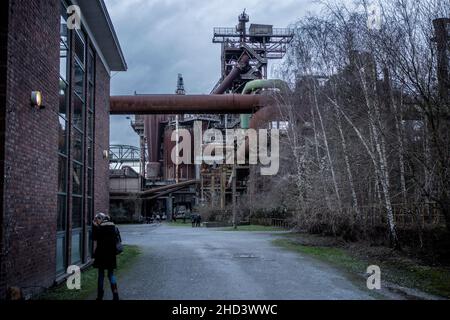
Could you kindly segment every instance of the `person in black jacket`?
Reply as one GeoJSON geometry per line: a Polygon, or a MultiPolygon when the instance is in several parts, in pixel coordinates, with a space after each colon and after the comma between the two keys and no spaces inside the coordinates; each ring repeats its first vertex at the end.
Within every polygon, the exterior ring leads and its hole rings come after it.
{"type": "Polygon", "coordinates": [[[98,269],[98,283],[97,300],[102,300],[104,293],[104,279],[105,269],[108,273],[108,277],[113,295],[113,300],[119,300],[117,282],[114,271],[117,267],[116,254],[116,227],[108,215],[101,213],[97,213],[94,219],[93,235],[94,247],[94,262],[93,266],[98,269]]]}
{"type": "Polygon", "coordinates": [[[201,227],[201,222],[202,218],[200,214],[197,214],[196,219],[196,227],[201,227]]]}

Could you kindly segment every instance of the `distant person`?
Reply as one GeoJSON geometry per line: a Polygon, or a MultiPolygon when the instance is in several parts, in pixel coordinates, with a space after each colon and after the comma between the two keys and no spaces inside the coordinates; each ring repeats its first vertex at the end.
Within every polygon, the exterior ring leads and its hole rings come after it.
{"type": "Polygon", "coordinates": [[[103,213],[97,213],[93,222],[93,230],[94,252],[93,256],[94,258],[94,262],[93,267],[98,269],[98,277],[97,300],[103,300],[104,292],[104,280],[105,270],[107,270],[112,293],[113,295],[113,300],[119,300],[117,284],[116,278],[114,274],[114,270],[117,266],[116,256],[117,252],[117,236],[118,232],[117,228],[109,216],[103,213]]]}
{"type": "Polygon", "coordinates": [[[159,214],[157,214],[156,217],[156,222],[159,223],[161,222],[161,218],[159,214]]]}
{"type": "Polygon", "coordinates": [[[202,218],[200,214],[197,214],[196,219],[196,225],[197,227],[201,227],[201,222],[202,218]]]}
{"type": "Polygon", "coordinates": [[[172,216],[172,220],[175,224],[177,221],[177,219],[176,214],[173,214],[172,216]]]}
{"type": "Polygon", "coordinates": [[[196,227],[196,215],[191,215],[191,217],[192,227],[196,227]]]}

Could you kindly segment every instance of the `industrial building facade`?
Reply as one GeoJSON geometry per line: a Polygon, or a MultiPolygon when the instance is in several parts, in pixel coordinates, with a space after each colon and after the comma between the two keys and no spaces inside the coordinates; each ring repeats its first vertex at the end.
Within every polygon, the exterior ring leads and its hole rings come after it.
{"type": "Polygon", "coordinates": [[[175,95],[159,95],[136,93],[132,96],[111,96],[111,114],[135,114],[131,125],[140,138],[140,148],[124,145],[111,147],[111,165],[116,169],[130,165],[140,168],[141,189],[137,191],[128,189],[126,183],[119,184],[120,178],[124,182],[132,178],[125,175],[118,177],[116,170],[111,170],[111,184],[117,186],[110,191],[111,215],[116,221],[128,218],[128,222],[136,222],[148,219],[157,215],[166,216],[168,220],[178,216],[190,216],[193,211],[208,210],[208,217],[212,211],[220,211],[220,217],[211,218],[226,223],[232,218],[233,224],[237,223],[236,199],[241,195],[248,193],[249,198],[253,198],[256,178],[254,165],[247,162],[235,165],[224,164],[222,155],[214,154],[208,159],[195,153],[194,140],[196,124],[201,135],[211,128],[220,133],[220,137],[210,137],[203,139],[199,147],[202,151],[221,149],[224,142],[221,137],[229,130],[238,129],[281,129],[280,122],[271,106],[268,92],[281,91],[279,86],[285,86],[284,82],[267,80],[267,68],[269,60],[283,58],[294,36],[293,30],[286,28],[275,28],[271,25],[263,24],[247,24],[251,20],[245,11],[238,16],[238,24],[235,28],[223,27],[214,27],[212,43],[221,44],[221,76],[209,95],[186,95],[183,76],[179,73],[175,95]],[[182,131],[191,138],[191,150],[177,150],[182,131]],[[180,156],[180,152],[189,159],[188,163],[174,163],[174,154],[180,156]],[[250,120],[251,114],[261,108],[250,120]]]}
{"type": "Polygon", "coordinates": [[[25,294],[37,292],[51,285],[65,274],[67,266],[76,264],[82,266],[90,262],[92,244],[91,237],[91,223],[94,212],[109,212],[109,161],[108,157],[110,77],[111,71],[126,71],[126,63],[103,0],[80,0],[71,2],[59,0],[40,0],[20,1],[8,0],[1,3],[0,96],[0,203],[0,299],[5,299],[8,288],[13,287],[21,288],[25,294]],[[68,22],[76,13],[74,5],[81,10],[81,23],[74,26],[68,22]],[[30,95],[38,91],[42,96],[42,105],[30,103],[30,95]]]}

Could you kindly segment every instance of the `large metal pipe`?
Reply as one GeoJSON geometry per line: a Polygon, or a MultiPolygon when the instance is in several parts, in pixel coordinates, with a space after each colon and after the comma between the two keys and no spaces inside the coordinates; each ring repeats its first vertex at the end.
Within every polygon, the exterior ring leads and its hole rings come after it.
{"type": "Polygon", "coordinates": [[[253,92],[254,91],[262,89],[278,89],[281,93],[282,94],[287,95],[291,94],[291,90],[286,82],[282,80],[278,79],[256,79],[258,80],[254,80],[247,82],[242,92],[242,94],[249,94],[253,92]]]}
{"type": "Polygon", "coordinates": [[[150,197],[155,198],[174,192],[178,190],[194,184],[198,184],[201,182],[198,180],[188,180],[190,181],[186,181],[175,184],[172,184],[160,187],[150,189],[139,193],[140,197],[150,197]]]}
{"type": "Polygon", "coordinates": [[[238,63],[232,70],[223,80],[219,86],[211,93],[214,94],[222,94],[231,87],[233,81],[237,79],[240,75],[242,73],[246,71],[249,65],[250,59],[248,55],[247,54],[243,54],[238,63]]]}
{"type": "Polygon", "coordinates": [[[266,128],[268,123],[271,121],[280,121],[281,115],[282,117],[280,107],[275,105],[270,105],[263,108],[262,108],[255,113],[253,115],[250,121],[250,123],[249,127],[252,129],[257,129],[266,128]]]}
{"type": "Polygon", "coordinates": [[[128,96],[114,96],[110,97],[110,114],[180,114],[184,113],[205,114],[230,114],[251,113],[261,107],[269,105],[274,101],[270,96],[258,95],[245,95],[231,94],[221,95],[217,94],[213,95],[181,95],[170,94],[166,95],[150,95],[128,96]]]}
{"type": "Polygon", "coordinates": [[[155,163],[159,161],[159,156],[160,142],[159,138],[160,124],[163,122],[167,121],[167,116],[163,115],[146,115],[144,118],[144,131],[146,138],[147,144],[147,148],[149,157],[148,161],[155,163]]]}
{"type": "MultiPolygon", "coordinates": [[[[257,90],[264,89],[278,89],[282,95],[288,95],[292,94],[292,93],[288,85],[285,81],[278,79],[260,79],[248,82],[245,86],[242,92],[243,95],[249,94],[257,90]]],[[[271,104],[263,108],[254,115],[253,126],[254,127],[248,126],[249,120],[252,115],[250,114],[241,114],[241,128],[246,129],[251,128],[256,129],[255,126],[262,125],[262,123],[256,125],[256,121],[265,121],[263,117],[266,117],[267,122],[271,120],[275,117],[278,117],[279,115],[275,109],[274,104],[271,104]]]]}

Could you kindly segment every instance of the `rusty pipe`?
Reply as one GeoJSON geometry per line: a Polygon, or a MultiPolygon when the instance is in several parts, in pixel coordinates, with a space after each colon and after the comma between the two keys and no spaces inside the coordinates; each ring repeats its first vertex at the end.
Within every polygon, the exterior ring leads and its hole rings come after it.
{"type": "Polygon", "coordinates": [[[147,196],[157,194],[168,190],[172,191],[172,189],[178,189],[186,187],[190,185],[197,184],[201,181],[197,180],[189,180],[187,181],[182,182],[175,184],[171,184],[164,186],[154,188],[141,192],[141,196],[147,196]]]}
{"type": "Polygon", "coordinates": [[[110,114],[180,114],[184,113],[205,114],[230,114],[251,113],[263,106],[269,105],[273,100],[271,96],[255,95],[241,95],[237,94],[215,95],[182,95],[169,94],[165,95],[150,95],[128,96],[114,96],[110,97],[110,114]]]}
{"type": "Polygon", "coordinates": [[[146,139],[148,154],[148,162],[158,162],[159,158],[158,157],[158,149],[159,151],[158,144],[159,144],[158,135],[160,120],[158,115],[148,115],[144,117],[144,132],[146,139]]]}
{"type": "Polygon", "coordinates": [[[238,62],[238,63],[232,70],[223,80],[219,86],[211,93],[214,94],[222,94],[231,87],[232,84],[234,80],[235,80],[239,77],[241,73],[245,72],[249,65],[250,59],[248,55],[244,53],[238,62]]]}
{"type": "Polygon", "coordinates": [[[279,106],[273,105],[271,104],[260,109],[255,113],[253,115],[250,121],[250,123],[249,127],[252,129],[261,129],[266,127],[264,126],[271,121],[276,121],[280,120],[281,115],[279,106]]]}
{"type": "MultiPolygon", "coordinates": [[[[280,120],[281,114],[279,107],[273,104],[270,104],[264,107],[263,107],[253,114],[249,124],[249,128],[255,130],[262,129],[266,129],[269,122],[272,121],[280,120]]],[[[245,148],[242,148],[237,151],[237,159],[242,158],[244,155],[247,160],[249,151],[249,142],[246,138],[245,144],[245,148]]]]}

